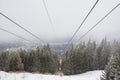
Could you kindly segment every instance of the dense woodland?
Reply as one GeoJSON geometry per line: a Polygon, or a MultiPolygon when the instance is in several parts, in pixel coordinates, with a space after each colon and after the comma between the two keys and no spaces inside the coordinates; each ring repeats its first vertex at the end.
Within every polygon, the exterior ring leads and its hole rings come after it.
{"type": "Polygon", "coordinates": [[[109,57],[109,61],[105,67],[105,72],[101,78],[101,80],[120,80],[120,43],[116,42],[113,46],[112,55],[109,57]]]}
{"type": "Polygon", "coordinates": [[[21,49],[16,52],[12,52],[6,51],[0,53],[0,70],[9,71],[21,71],[34,72],[49,73],[54,73],[57,69],[56,70],[57,66],[57,57],[51,53],[51,51],[49,45],[44,45],[42,49],[38,48],[35,49],[37,50],[26,51],[21,49]]]}
{"type": "MultiPolygon", "coordinates": [[[[115,41],[111,42],[107,42],[106,38],[102,40],[101,43],[97,44],[97,42],[89,40],[88,42],[81,42],[81,43],[77,45],[71,44],[66,52],[62,56],[62,72],[67,75],[75,74],[79,74],[87,71],[96,70],[103,70],[105,69],[106,74],[103,75],[102,80],[110,80],[106,78],[108,78],[111,76],[115,76],[119,75],[120,71],[120,42],[115,41]],[[115,72],[111,73],[113,72],[111,71],[117,71],[115,72]],[[114,73],[116,74],[113,74],[114,73]]],[[[57,54],[53,54],[52,52],[49,44],[48,44],[46,45],[45,45],[41,48],[38,47],[34,50],[30,50],[28,51],[21,49],[15,52],[9,51],[4,51],[0,52],[0,70],[7,71],[24,71],[31,72],[48,73],[54,73],[58,71],[59,61],[59,55],[57,54]]]]}

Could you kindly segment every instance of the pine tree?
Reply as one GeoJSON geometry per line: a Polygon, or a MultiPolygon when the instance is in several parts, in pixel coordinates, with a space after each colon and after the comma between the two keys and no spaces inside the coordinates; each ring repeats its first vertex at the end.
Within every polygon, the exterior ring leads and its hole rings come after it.
{"type": "Polygon", "coordinates": [[[0,70],[7,71],[9,71],[9,62],[10,64],[9,60],[10,62],[9,53],[8,51],[5,52],[1,52],[0,55],[0,70]]]}
{"type": "Polygon", "coordinates": [[[17,53],[13,54],[11,54],[10,65],[9,63],[10,69],[10,71],[23,71],[24,69],[24,64],[23,64],[19,54],[17,53]]]}
{"type": "Polygon", "coordinates": [[[120,80],[120,53],[115,53],[117,54],[112,55],[108,64],[105,69],[105,73],[102,79],[100,80],[120,80]]]}
{"type": "Polygon", "coordinates": [[[111,55],[111,48],[109,43],[108,43],[106,38],[104,39],[103,39],[101,43],[97,49],[97,57],[98,65],[98,69],[102,70],[106,67],[104,66],[107,65],[109,56],[111,55]]]}
{"type": "Polygon", "coordinates": [[[86,58],[85,62],[86,61],[85,63],[88,69],[86,70],[93,70],[94,68],[95,63],[94,60],[95,62],[94,58],[95,60],[94,56],[95,57],[96,43],[91,41],[92,40],[89,40],[86,46],[85,53],[84,53],[86,58]]]}
{"type": "Polygon", "coordinates": [[[48,44],[44,46],[43,47],[41,51],[41,57],[40,55],[41,68],[42,68],[41,71],[42,73],[46,73],[46,72],[50,73],[54,73],[56,71],[57,67],[57,63],[55,59],[52,54],[49,44],[48,44]]]}
{"type": "Polygon", "coordinates": [[[73,45],[71,45],[71,46],[67,52],[66,55],[65,59],[63,59],[63,63],[62,68],[64,73],[69,75],[70,74],[78,74],[86,71],[87,64],[86,66],[85,62],[86,58],[84,52],[85,54],[85,45],[84,44],[80,44],[80,45],[77,46],[79,47],[73,47],[73,45]]]}

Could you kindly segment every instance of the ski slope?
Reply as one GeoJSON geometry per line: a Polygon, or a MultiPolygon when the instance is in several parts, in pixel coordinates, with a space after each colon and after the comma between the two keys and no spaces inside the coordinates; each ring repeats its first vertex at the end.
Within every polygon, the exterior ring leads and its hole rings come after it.
{"type": "Polygon", "coordinates": [[[65,76],[51,75],[38,74],[36,73],[37,74],[27,73],[9,73],[2,71],[0,71],[0,80],[100,80],[100,76],[102,75],[102,71],[100,70],[96,70],[98,71],[91,71],[81,74],[75,75],[65,76]]]}

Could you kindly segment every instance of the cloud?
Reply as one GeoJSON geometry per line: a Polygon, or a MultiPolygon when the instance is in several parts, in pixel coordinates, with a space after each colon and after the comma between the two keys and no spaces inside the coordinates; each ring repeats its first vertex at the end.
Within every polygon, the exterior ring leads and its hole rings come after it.
{"type": "MultiPolygon", "coordinates": [[[[0,3],[0,11],[2,12],[18,23],[22,25],[22,26],[41,38],[42,39],[49,42],[60,40],[61,40],[64,38],[70,38],[78,27],[84,18],[95,2],[96,0],[72,0],[45,0],[48,10],[54,25],[55,32],[55,34],[51,28],[50,23],[47,16],[42,0],[1,0],[0,3]]],[[[120,14],[120,7],[119,7],[111,14],[101,23],[92,31],[86,36],[88,39],[91,38],[91,35],[95,37],[97,39],[101,39],[106,36],[111,39],[115,39],[117,35],[119,38],[120,36],[116,33],[119,33],[120,31],[120,22],[119,24],[120,16],[119,12],[120,14]]],[[[98,4],[95,8],[78,33],[75,38],[76,39],[77,39],[88,30],[99,20],[106,14],[115,6],[120,2],[120,0],[100,0],[98,4]]],[[[1,27],[17,34],[31,40],[32,41],[37,40],[21,29],[17,27],[12,23],[6,19],[4,17],[0,16],[0,27],[1,27]]],[[[1,37],[0,41],[16,40],[17,38],[4,32],[0,31],[0,35],[1,37]]]]}

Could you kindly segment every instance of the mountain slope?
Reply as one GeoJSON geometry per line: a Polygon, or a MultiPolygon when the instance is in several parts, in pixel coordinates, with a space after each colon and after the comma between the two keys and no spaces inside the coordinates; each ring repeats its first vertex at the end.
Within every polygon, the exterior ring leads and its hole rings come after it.
{"type": "Polygon", "coordinates": [[[102,71],[101,70],[97,70],[95,71],[91,71],[81,74],[76,75],[64,76],[49,75],[38,74],[26,73],[9,73],[2,71],[0,71],[0,80],[99,80],[101,75],[102,75],[102,71]]]}

